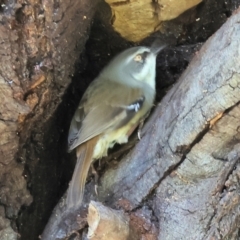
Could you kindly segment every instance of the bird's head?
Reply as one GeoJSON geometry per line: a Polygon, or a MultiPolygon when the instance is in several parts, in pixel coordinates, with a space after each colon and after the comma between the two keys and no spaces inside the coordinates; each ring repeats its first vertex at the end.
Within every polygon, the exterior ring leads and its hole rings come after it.
{"type": "Polygon", "coordinates": [[[137,47],[133,47],[126,50],[117,55],[103,70],[100,75],[101,76],[110,80],[121,82],[125,84],[133,85],[135,84],[139,84],[139,81],[144,82],[155,88],[156,61],[156,56],[165,46],[165,45],[157,47],[156,46],[148,47],[141,46],[137,47]]]}

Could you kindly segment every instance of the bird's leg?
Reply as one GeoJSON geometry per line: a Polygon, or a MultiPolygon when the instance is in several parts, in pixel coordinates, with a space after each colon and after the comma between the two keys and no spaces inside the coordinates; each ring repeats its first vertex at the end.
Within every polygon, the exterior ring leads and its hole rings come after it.
{"type": "Polygon", "coordinates": [[[98,190],[97,192],[98,184],[99,176],[95,168],[94,167],[94,163],[92,163],[91,166],[91,172],[94,176],[94,183],[95,181],[94,187],[96,195],[98,195],[98,190]]]}
{"type": "Polygon", "coordinates": [[[145,118],[141,120],[139,124],[138,129],[137,135],[139,140],[141,140],[141,131],[143,127],[145,118]]]}
{"type": "Polygon", "coordinates": [[[138,133],[137,131],[138,139],[141,140],[141,131],[143,128],[143,127],[146,117],[147,119],[150,113],[150,110],[140,121],[138,128],[138,133]]]}
{"type": "Polygon", "coordinates": [[[129,137],[138,126],[138,130],[137,135],[139,140],[141,140],[141,131],[143,127],[145,119],[149,116],[150,112],[148,112],[140,121],[139,123],[134,124],[130,130],[128,131],[127,136],[129,137]]]}

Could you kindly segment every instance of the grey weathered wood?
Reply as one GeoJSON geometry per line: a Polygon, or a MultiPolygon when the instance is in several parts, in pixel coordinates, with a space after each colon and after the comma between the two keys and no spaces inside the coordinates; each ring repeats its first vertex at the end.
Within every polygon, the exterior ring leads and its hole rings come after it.
{"type": "MultiPolygon", "coordinates": [[[[235,240],[240,214],[238,209],[239,199],[237,193],[239,188],[238,177],[239,142],[240,94],[240,10],[237,10],[229,19],[203,46],[200,51],[196,53],[191,63],[178,81],[167,94],[157,107],[144,128],[141,140],[129,154],[123,158],[116,168],[108,169],[102,177],[99,189],[99,200],[112,207],[121,207],[126,210],[134,210],[148,204],[159,225],[159,232],[158,239],[206,239],[219,236],[235,240]],[[227,214],[231,214],[232,218],[230,220],[227,214]]],[[[57,217],[53,215],[47,228],[48,232],[52,228],[61,233],[61,213],[57,217]]],[[[90,191],[92,182],[86,186],[84,205],[95,194],[90,191]]],[[[64,213],[65,216],[80,213],[81,208],[76,212],[64,213]]],[[[57,206],[54,214],[59,211],[57,206]]],[[[70,222],[69,228],[73,229],[70,222]]],[[[61,212],[65,208],[61,206],[61,212]]]]}
{"type": "Polygon", "coordinates": [[[89,227],[88,230],[88,235],[87,235],[89,240],[100,240],[113,239],[117,240],[138,239],[134,236],[129,234],[132,232],[130,231],[129,216],[122,211],[112,210],[114,209],[109,208],[98,202],[91,201],[88,208],[88,212],[87,219],[89,227]]]}
{"type": "Polygon", "coordinates": [[[168,169],[179,163],[188,149],[190,150],[201,135],[208,131],[211,119],[214,119],[218,114],[227,110],[236,105],[240,99],[239,78],[239,65],[240,67],[239,54],[240,49],[239,40],[239,31],[237,22],[239,18],[239,13],[235,13],[219,31],[207,41],[196,55],[187,69],[181,77],[178,82],[168,93],[156,109],[155,112],[146,126],[147,133],[132,152],[119,164],[118,169],[108,171],[102,179],[103,186],[102,191],[112,193],[115,199],[126,196],[135,205],[139,204],[148,194],[150,189],[162,178],[168,169]],[[142,189],[136,193],[134,189],[137,183],[142,189]]]}
{"type": "MultiPolygon", "coordinates": [[[[203,45],[177,83],[168,93],[158,106],[145,128],[146,134],[133,150],[126,158],[121,161],[117,168],[107,171],[103,178],[100,193],[102,201],[107,200],[111,205],[116,205],[122,197],[128,201],[131,208],[139,207],[147,197],[153,200],[153,210],[159,221],[159,239],[203,239],[212,233],[212,224],[221,226],[222,224],[213,222],[215,206],[221,205],[220,196],[227,178],[232,173],[232,169],[236,162],[229,168],[233,160],[226,157],[239,140],[240,117],[239,113],[240,89],[240,9],[203,45]],[[218,154],[223,155],[222,159],[226,158],[227,163],[216,158],[218,154]],[[214,123],[219,117],[221,119],[214,123]]],[[[239,216],[239,210],[236,217],[231,220],[235,225],[228,224],[229,229],[224,236],[230,236],[232,230],[236,229],[239,216]]],[[[229,213],[233,211],[234,207],[230,207],[229,213]]],[[[221,235],[222,230],[216,230],[221,235]]],[[[235,186],[238,190],[238,182],[235,186]]]]}

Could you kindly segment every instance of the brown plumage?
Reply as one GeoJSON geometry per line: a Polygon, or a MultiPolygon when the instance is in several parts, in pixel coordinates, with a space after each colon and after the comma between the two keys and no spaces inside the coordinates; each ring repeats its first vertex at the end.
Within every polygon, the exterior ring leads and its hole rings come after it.
{"type": "Polygon", "coordinates": [[[81,101],[73,117],[70,128],[68,140],[70,151],[76,148],[77,157],[77,161],[72,180],[69,187],[67,198],[67,207],[76,207],[80,205],[83,197],[84,187],[90,166],[93,161],[107,155],[108,148],[113,147],[115,143],[127,143],[129,135],[132,131],[139,123],[142,118],[148,113],[153,104],[155,93],[155,65],[156,53],[152,52],[150,48],[144,47],[135,47],[125,51],[118,56],[105,68],[97,79],[90,84],[81,101]]]}
{"type": "Polygon", "coordinates": [[[68,204],[72,203],[76,201],[76,199],[81,202],[82,200],[85,182],[88,174],[88,171],[91,165],[92,161],[94,148],[99,138],[98,136],[82,144],[76,148],[77,161],[72,179],[72,183],[76,183],[78,184],[78,188],[73,187],[69,189],[68,198],[68,204]]]}

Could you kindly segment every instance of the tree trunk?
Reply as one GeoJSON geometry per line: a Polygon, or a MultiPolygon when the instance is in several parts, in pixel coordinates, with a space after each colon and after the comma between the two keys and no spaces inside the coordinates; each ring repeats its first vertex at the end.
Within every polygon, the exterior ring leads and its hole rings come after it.
{"type": "Polygon", "coordinates": [[[167,92],[146,122],[139,142],[134,135],[128,144],[117,149],[99,163],[100,179],[97,196],[95,192],[94,180],[90,179],[86,186],[83,205],[75,212],[65,212],[65,195],[51,213],[54,207],[67,188],[74,167],[75,153],[69,155],[66,151],[66,142],[70,119],[86,87],[115,53],[132,45],[114,32],[111,26],[111,11],[104,2],[97,6],[98,0],[70,1],[56,1],[44,0],[43,2],[29,1],[5,2],[0,9],[1,22],[0,27],[1,44],[0,85],[0,127],[1,137],[0,152],[1,156],[0,181],[0,216],[1,220],[0,239],[35,239],[41,234],[41,239],[66,239],[72,237],[86,239],[88,228],[87,224],[88,205],[91,199],[105,204],[106,210],[121,215],[128,226],[130,236],[137,236],[141,239],[239,239],[239,191],[240,125],[239,121],[240,115],[240,10],[236,11],[218,31],[208,39],[199,52],[195,52],[209,36],[220,27],[227,17],[240,3],[236,1],[229,2],[208,0],[174,20],[165,22],[163,30],[144,40],[141,44],[149,44],[157,37],[167,38],[172,33],[176,42],[185,46],[179,47],[171,47],[160,54],[157,64],[157,101],[167,92]],[[177,83],[167,90],[176,79],[177,83]],[[190,64],[182,75],[190,60],[190,64]],[[93,19],[96,8],[97,12],[93,19]]]}
{"type": "Polygon", "coordinates": [[[57,145],[61,132],[67,119],[57,120],[56,113],[65,90],[70,83],[74,70],[74,65],[85,45],[91,20],[95,10],[96,0],[54,2],[49,0],[44,0],[43,2],[33,1],[7,1],[1,1],[0,13],[1,19],[0,29],[1,43],[0,49],[1,53],[0,64],[0,104],[1,108],[0,119],[0,130],[1,134],[0,153],[1,158],[0,179],[1,226],[0,239],[17,239],[17,231],[21,232],[22,239],[34,239],[42,231],[43,225],[39,221],[46,222],[52,208],[56,203],[56,197],[59,193],[60,178],[63,164],[61,154],[66,150],[59,151],[57,145]],[[27,213],[19,212],[22,206],[30,206],[27,213]],[[15,223],[17,216],[19,221],[15,223]],[[12,224],[11,228],[9,218],[12,224]]]}

